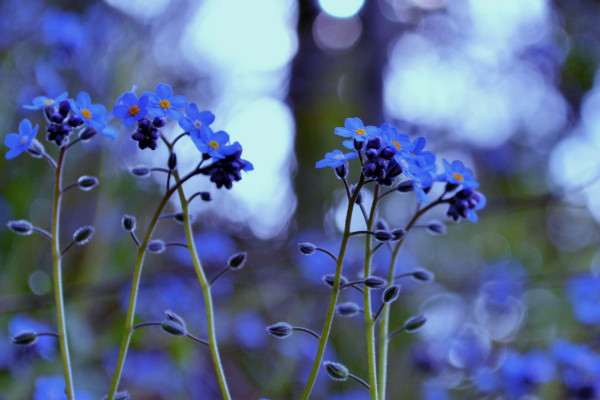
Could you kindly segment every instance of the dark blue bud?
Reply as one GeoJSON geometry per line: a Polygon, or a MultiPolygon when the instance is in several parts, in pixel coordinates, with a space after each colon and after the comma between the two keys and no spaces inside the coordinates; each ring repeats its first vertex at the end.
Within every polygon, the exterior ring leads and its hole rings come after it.
{"type": "Polygon", "coordinates": [[[130,232],[134,231],[136,227],[136,218],[133,216],[128,215],[124,215],[121,221],[122,226],[125,231],[130,232]]]}
{"type": "MultiPolygon", "coordinates": [[[[333,287],[334,283],[335,275],[333,274],[327,274],[322,277],[323,282],[330,287],[333,287]]],[[[340,276],[340,285],[344,285],[349,282],[348,281],[346,277],[345,279],[344,275],[340,276]]]]}
{"type": "Polygon", "coordinates": [[[335,310],[337,314],[343,317],[352,317],[356,315],[360,312],[360,308],[359,307],[356,303],[352,302],[346,302],[344,303],[340,303],[336,305],[335,310]]]}
{"type": "Polygon", "coordinates": [[[392,160],[395,154],[395,150],[391,147],[389,146],[385,146],[380,152],[380,157],[381,157],[387,160],[392,160]]]}
{"type": "Polygon", "coordinates": [[[382,296],[382,302],[387,303],[391,303],[395,301],[399,296],[400,290],[400,286],[398,285],[391,285],[384,290],[382,296]]]}
{"type": "Polygon", "coordinates": [[[71,127],[77,127],[83,124],[83,120],[77,115],[74,114],[70,116],[67,122],[71,127]]]}
{"type": "Polygon", "coordinates": [[[427,318],[422,315],[417,315],[419,316],[414,316],[407,319],[405,322],[403,327],[405,332],[412,333],[417,331],[427,322],[427,318]]]}
{"type": "Polygon", "coordinates": [[[446,225],[438,221],[430,221],[426,226],[427,230],[430,234],[437,235],[442,235],[446,234],[447,228],[446,230],[446,225]]]}
{"type": "Polygon", "coordinates": [[[163,117],[155,117],[152,121],[152,125],[157,128],[160,128],[165,126],[166,124],[166,119],[163,117]]]}
{"type": "Polygon", "coordinates": [[[374,236],[377,241],[384,242],[388,241],[393,239],[393,235],[389,232],[384,230],[378,230],[374,232],[374,236]]]}
{"type": "Polygon", "coordinates": [[[393,237],[392,241],[397,241],[402,239],[406,236],[406,232],[404,229],[400,228],[390,231],[393,237]]]}
{"type": "Polygon", "coordinates": [[[93,137],[98,133],[97,129],[92,127],[86,127],[86,128],[81,131],[80,130],[79,137],[82,142],[85,142],[89,140],[93,137]]]}
{"type": "Polygon", "coordinates": [[[284,339],[292,335],[293,331],[293,327],[289,323],[285,322],[279,322],[272,325],[266,327],[267,333],[275,337],[280,339],[284,339]]]}
{"type": "Polygon", "coordinates": [[[166,332],[172,335],[177,336],[183,336],[187,334],[185,327],[180,324],[179,322],[170,320],[164,320],[161,324],[161,328],[166,332]]]}
{"type": "Polygon", "coordinates": [[[203,201],[207,201],[207,202],[212,200],[212,198],[210,192],[200,192],[200,196],[203,201]]]}
{"type": "Polygon", "coordinates": [[[85,191],[89,191],[91,190],[98,185],[99,182],[97,178],[93,176],[89,176],[83,175],[85,176],[82,176],[78,179],[77,184],[80,190],[85,191]]]}
{"type": "Polygon", "coordinates": [[[73,242],[76,244],[81,246],[87,244],[91,238],[95,230],[94,227],[90,226],[83,226],[75,231],[73,235],[73,242]]]}
{"type": "Polygon", "coordinates": [[[33,226],[30,221],[24,220],[18,220],[16,221],[9,221],[7,224],[8,228],[12,231],[20,235],[31,235],[33,232],[33,226]]]}
{"type": "Polygon", "coordinates": [[[355,139],[353,139],[354,148],[358,151],[360,151],[364,146],[364,141],[359,141],[355,139]]]}
{"type": "Polygon", "coordinates": [[[156,254],[160,254],[166,250],[166,245],[164,241],[159,239],[155,239],[148,242],[147,246],[147,250],[152,253],[156,254]]]}
{"type": "Polygon", "coordinates": [[[149,168],[146,166],[142,165],[138,165],[130,168],[130,173],[137,177],[141,178],[145,178],[149,177],[151,172],[149,168]]]}
{"type": "Polygon", "coordinates": [[[316,245],[313,244],[308,242],[302,242],[304,243],[299,243],[299,249],[302,254],[307,255],[311,255],[315,253],[316,249],[316,245]]]}
{"type": "Polygon", "coordinates": [[[432,282],[435,278],[435,276],[431,271],[424,269],[417,269],[419,270],[415,270],[412,274],[413,278],[419,281],[426,283],[432,282]]]}
{"type": "Polygon", "coordinates": [[[367,149],[378,149],[381,147],[382,141],[381,143],[381,138],[377,136],[372,136],[374,137],[370,137],[367,141],[367,149]]]}
{"type": "Polygon", "coordinates": [[[387,282],[385,279],[375,276],[371,276],[367,278],[366,278],[364,282],[364,285],[370,288],[377,289],[381,289],[387,286],[387,282]]]}
{"type": "Polygon", "coordinates": [[[365,151],[365,155],[368,160],[373,160],[377,158],[378,156],[378,151],[375,149],[368,149],[365,151]]]}
{"type": "Polygon", "coordinates": [[[50,121],[54,123],[59,124],[64,120],[65,116],[58,112],[53,112],[50,117],[50,121]]]}
{"type": "Polygon", "coordinates": [[[229,268],[234,270],[238,270],[242,268],[246,262],[247,258],[247,253],[245,252],[238,252],[240,253],[233,254],[229,259],[227,264],[229,268]]]}
{"type": "Polygon", "coordinates": [[[177,166],[177,156],[175,152],[171,152],[169,155],[168,161],[167,165],[169,170],[174,170],[177,166]]]}
{"type": "Polygon", "coordinates": [[[379,218],[376,222],[376,229],[379,230],[388,230],[389,232],[389,226],[385,220],[381,218],[379,218]]]}
{"type": "Polygon", "coordinates": [[[412,180],[408,180],[406,181],[401,182],[396,186],[396,190],[400,192],[410,192],[414,190],[414,185],[412,180]]]}
{"type": "Polygon", "coordinates": [[[324,365],[327,373],[329,377],[333,380],[338,381],[346,381],[349,376],[349,372],[347,367],[340,363],[328,361],[324,361],[324,365]]]}
{"type": "Polygon", "coordinates": [[[348,173],[348,166],[347,162],[344,162],[343,164],[335,168],[335,172],[337,177],[341,179],[345,179],[347,177],[348,173]]]}
{"type": "Polygon", "coordinates": [[[36,332],[32,330],[25,330],[13,336],[11,336],[10,341],[12,344],[21,345],[28,345],[32,344],[36,342],[38,336],[36,332]]]}
{"type": "Polygon", "coordinates": [[[70,102],[68,99],[67,99],[60,101],[60,102],[58,106],[58,112],[63,115],[63,120],[65,116],[66,117],[71,109],[70,102]]]}
{"type": "Polygon", "coordinates": [[[165,318],[164,322],[168,321],[173,323],[174,324],[170,324],[171,329],[177,325],[179,326],[179,331],[183,331],[184,333],[183,334],[187,333],[186,332],[186,324],[184,319],[172,311],[170,310],[166,310],[165,313],[165,318]]]}

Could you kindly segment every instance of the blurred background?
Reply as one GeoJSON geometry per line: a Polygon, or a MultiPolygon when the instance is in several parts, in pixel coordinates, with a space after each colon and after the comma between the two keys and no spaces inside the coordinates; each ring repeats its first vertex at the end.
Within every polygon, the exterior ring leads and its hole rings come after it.
{"type": "MultiPolygon", "coordinates": [[[[448,235],[435,237],[417,229],[405,243],[396,269],[404,272],[425,267],[436,274],[435,282],[426,284],[404,279],[400,300],[392,306],[392,330],[413,314],[426,314],[430,321],[417,334],[396,336],[391,343],[388,399],[561,398],[600,399],[600,361],[598,327],[600,323],[600,227],[600,74],[600,2],[591,0],[263,0],[43,1],[3,0],[0,4],[0,133],[15,132],[23,117],[44,127],[42,114],[23,109],[35,96],[86,91],[110,110],[118,96],[137,85],[139,94],[163,82],[216,116],[213,128],[226,131],[245,148],[243,156],[256,167],[229,191],[217,190],[208,180],[198,179],[186,191],[210,190],[214,201],[195,203],[197,243],[209,276],[216,274],[235,251],[248,251],[247,267],[220,279],[213,289],[222,357],[234,398],[297,399],[310,370],[317,341],[298,332],[283,342],[265,334],[265,326],[281,320],[320,331],[329,294],[320,277],[333,271],[331,260],[321,253],[308,258],[298,254],[297,243],[306,240],[337,253],[345,206],[343,186],[330,169],[314,168],[327,152],[341,148],[341,138],[332,132],[349,117],[359,117],[368,125],[392,124],[413,137],[424,135],[439,161],[459,159],[472,169],[489,201],[477,223],[448,223],[448,235]]],[[[128,129],[113,121],[120,134],[114,142],[100,136],[68,153],[65,183],[84,175],[99,176],[101,186],[89,193],[72,191],[64,198],[63,244],[80,225],[94,225],[97,231],[90,245],[71,250],[63,261],[76,390],[82,398],[100,399],[107,392],[120,340],[135,255],[134,245],[119,225],[123,213],[137,216],[139,229],[144,229],[160,200],[163,180],[136,179],[126,171],[135,164],[166,167],[166,149],[139,151],[128,129]]],[[[9,337],[23,329],[55,331],[50,248],[42,236],[21,237],[5,229],[0,230],[0,399],[60,399],[61,364],[56,341],[46,336],[27,348],[11,346],[9,337]]],[[[207,349],[150,328],[135,332],[121,386],[136,399],[217,399],[220,395],[207,349]]],[[[146,258],[137,315],[139,321],[161,320],[166,308],[180,314],[196,336],[205,337],[204,305],[189,257],[183,249],[172,249],[146,258]]],[[[0,158],[0,219],[4,227],[8,220],[26,219],[49,230],[53,174],[48,165],[25,154],[11,161],[0,158]]],[[[326,358],[344,363],[354,374],[366,378],[363,318],[336,318],[326,358]]],[[[332,382],[321,372],[313,399],[367,399],[367,392],[353,382],[332,382]]],[[[414,194],[390,196],[379,214],[393,227],[404,226],[415,210],[414,194]]],[[[169,241],[184,241],[182,226],[165,220],[154,235],[169,241]]],[[[343,274],[352,279],[361,272],[361,251],[355,242],[343,274]]],[[[182,171],[197,163],[198,153],[192,146],[178,154],[182,171]]],[[[383,274],[389,254],[381,252],[375,260],[375,272],[383,274]]],[[[445,210],[437,209],[423,219],[446,221],[445,210]]],[[[342,301],[361,301],[354,293],[343,293],[342,301]]],[[[169,125],[164,134],[177,134],[178,126],[169,125]]],[[[55,146],[45,142],[48,153],[57,154],[55,146]]]]}

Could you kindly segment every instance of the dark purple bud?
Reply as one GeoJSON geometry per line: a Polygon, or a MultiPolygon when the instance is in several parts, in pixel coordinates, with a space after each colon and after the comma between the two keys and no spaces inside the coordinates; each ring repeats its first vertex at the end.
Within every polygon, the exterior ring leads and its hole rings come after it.
{"type": "Polygon", "coordinates": [[[360,308],[359,307],[356,303],[352,302],[347,302],[343,303],[337,304],[335,310],[338,315],[345,317],[352,317],[356,315],[360,312],[360,308]]]}
{"type": "Polygon", "coordinates": [[[83,226],[75,231],[73,235],[73,242],[76,244],[81,246],[87,244],[91,238],[95,230],[94,227],[90,226],[83,226]]]}
{"type": "Polygon", "coordinates": [[[172,335],[179,336],[183,336],[187,334],[185,327],[186,326],[182,326],[179,322],[171,320],[164,320],[161,324],[161,328],[166,332],[172,335]]]}
{"type": "Polygon", "coordinates": [[[82,130],[79,134],[79,136],[80,140],[84,142],[89,140],[93,137],[98,133],[97,129],[92,127],[86,127],[86,128],[82,130]]]}
{"type": "Polygon", "coordinates": [[[77,184],[80,190],[85,191],[89,191],[91,190],[98,185],[99,182],[97,178],[93,176],[84,176],[86,175],[82,176],[78,179],[77,184]]]}
{"type": "Polygon", "coordinates": [[[376,229],[379,230],[388,230],[389,232],[389,226],[385,220],[380,218],[376,222],[376,229]]]}
{"type": "Polygon", "coordinates": [[[419,281],[426,283],[432,282],[435,279],[435,275],[430,271],[425,269],[418,269],[412,273],[413,278],[419,281]]]}
{"type": "Polygon", "coordinates": [[[395,301],[399,296],[400,290],[400,286],[398,285],[391,285],[384,290],[382,296],[382,301],[385,303],[390,303],[395,301]]]}
{"type": "MultiPolygon", "coordinates": [[[[323,282],[330,287],[334,287],[334,283],[335,275],[333,274],[327,274],[322,277],[323,282]]],[[[349,282],[348,281],[346,277],[345,279],[344,275],[340,276],[340,285],[344,285],[349,282]]]]}
{"type": "Polygon", "coordinates": [[[407,319],[405,322],[403,327],[405,332],[412,333],[417,331],[427,322],[427,318],[421,315],[417,315],[419,316],[414,316],[407,319]]]}
{"type": "Polygon", "coordinates": [[[246,262],[247,258],[247,253],[245,252],[240,252],[235,254],[230,257],[227,264],[229,268],[234,270],[238,270],[242,268],[246,262]]]}
{"type": "Polygon", "coordinates": [[[446,234],[446,225],[438,221],[432,221],[428,223],[426,227],[428,232],[431,234],[436,235],[442,235],[446,234]]]}
{"type": "Polygon", "coordinates": [[[21,345],[28,345],[32,344],[36,342],[38,336],[36,332],[32,330],[25,330],[11,337],[10,340],[12,344],[21,345]]]}
{"type": "Polygon", "coordinates": [[[152,121],[152,125],[157,128],[160,128],[165,126],[166,124],[166,119],[163,117],[155,117],[152,121]]]}
{"type": "Polygon", "coordinates": [[[30,221],[24,220],[18,220],[16,221],[9,221],[7,224],[8,228],[14,232],[20,235],[29,235],[33,233],[33,226],[30,221]]]}
{"type": "Polygon", "coordinates": [[[381,147],[382,141],[381,143],[381,138],[377,136],[372,136],[374,137],[370,137],[367,141],[367,149],[378,149],[381,147]]]}
{"type": "Polygon", "coordinates": [[[61,113],[57,112],[53,112],[50,117],[50,121],[56,124],[61,124],[65,117],[61,113]]]}
{"type": "Polygon", "coordinates": [[[325,361],[323,364],[325,367],[327,373],[330,378],[335,381],[346,381],[349,376],[349,372],[347,367],[340,363],[328,361],[325,361]]]}
{"type": "Polygon", "coordinates": [[[128,215],[124,215],[121,221],[122,226],[125,231],[130,232],[134,231],[136,227],[136,218],[133,216],[128,215]]]}
{"type": "Polygon", "coordinates": [[[402,182],[401,182],[396,186],[396,190],[400,192],[410,192],[414,190],[414,185],[412,180],[407,180],[402,182]]]}
{"type": "Polygon", "coordinates": [[[171,152],[169,155],[168,162],[168,169],[172,171],[173,170],[177,167],[177,156],[175,152],[171,152]]]}
{"type": "Polygon", "coordinates": [[[388,241],[393,239],[393,235],[389,232],[384,230],[377,230],[376,232],[375,230],[374,236],[377,241],[384,242],[388,241]]]}
{"type": "Polygon", "coordinates": [[[390,231],[393,237],[392,241],[397,241],[402,239],[406,236],[406,232],[404,229],[400,228],[390,231]]]}
{"type": "Polygon", "coordinates": [[[380,157],[381,157],[387,160],[391,160],[394,157],[395,153],[394,149],[392,147],[388,146],[387,146],[381,150],[380,153],[380,157]]]}
{"type": "Polygon", "coordinates": [[[314,244],[307,242],[302,242],[304,243],[299,243],[299,249],[302,254],[306,255],[310,255],[314,254],[316,250],[316,246],[314,244]]]}
{"type": "Polygon", "coordinates": [[[207,201],[207,202],[212,200],[212,198],[210,192],[200,192],[200,196],[203,201],[207,201]]]}
{"type": "Polygon", "coordinates": [[[293,331],[293,327],[289,323],[285,322],[279,322],[272,325],[267,326],[266,330],[268,334],[280,339],[284,339],[292,335],[293,331]]]}
{"type": "Polygon", "coordinates": [[[375,276],[371,276],[367,278],[366,278],[364,282],[364,285],[370,288],[377,289],[381,289],[387,286],[387,282],[385,279],[375,276]]]}
{"type": "Polygon", "coordinates": [[[335,172],[337,177],[340,179],[344,179],[347,177],[348,173],[348,166],[347,162],[344,162],[343,164],[335,168],[335,172]]]}
{"type": "Polygon", "coordinates": [[[71,127],[77,127],[83,124],[83,120],[77,115],[74,114],[70,116],[67,122],[71,127]]]}
{"type": "Polygon", "coordinates": [[[58,112],[63,116],[63,120],[66,117],[71,109],[70,103],[71,102],[67,99],[60,101],[58,108],[58,112]]]}
{"type": "Polygon", "coordinates": [[[373,160],[377,158],[378,157],[378,153],[376,149],[369,149],[365,151],[365,155],[368,160],[373,160]]]}

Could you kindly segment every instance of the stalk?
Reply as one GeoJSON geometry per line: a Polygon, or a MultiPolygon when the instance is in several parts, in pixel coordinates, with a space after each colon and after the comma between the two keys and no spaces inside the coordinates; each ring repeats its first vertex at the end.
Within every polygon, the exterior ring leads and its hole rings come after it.
{"type": "Polygon", "coordinates": [[[339,296],[340,286],[340,281],[345,253],[348,241],[350,237],[350,227],[355,201],[364,183],[364,176],[361,174],[358,184],[349,199],[344,230],[341,244],[339,254],[337,258],[335,275],[333,287],[325,320],[321,335],[317,352],[309,377],[304,389],[301,399],[305,400],[309,398],[321,365],[334,317],[337,300],[339,296]]]}
{"type": "Polygon", "coordinates": [[[59,236],[61,200],[62,170],[66,148],[61,146],[58,161],[56,167],[56,172],[54,192],[54,202],[53,206],[51,234],[53,267],[54,292],[56,307],[58,336],[65,381],[65,390],[68,400],[75,400],[72,370],[71,368],[65,316],[64,299],[62,277],[62,260],[59,236]]]}

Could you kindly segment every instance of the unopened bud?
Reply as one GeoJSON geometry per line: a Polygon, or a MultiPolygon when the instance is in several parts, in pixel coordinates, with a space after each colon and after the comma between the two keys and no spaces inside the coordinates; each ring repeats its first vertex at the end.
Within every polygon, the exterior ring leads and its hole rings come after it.
{"type": "Polygon", "coordinates": [[[21,345],[27,345],[32,344],[36,342],[38,336],[36,332],[32,330],[25,330],[11,337],[10,340],[12,344],[21,345]]]}
{"type": "Polygon", "coordinates": [[[400,290],[400,286],[398,285],[391,285],[383,291],[382,297],[382,301],[385,303],[391,303],[395,301],[399,296],[400,290]]]}
{"type": "Polygon", "coordinates": [[[408,192],[410,192],[414,190],[414,184],[413,180],[408,180],[401,182],[396,186],[396,190],[403,193],[408,192]]]}
{"type": "Polygon", "coordinates": [[[376,289],[380,289],[383,288],[387,285],[387,281],[385,279],[375,276],[371,276],[367,278],[366,278],[364,282],[364,285],[370,288],[376,289]]]}
{"type": "Polygon", "coordinates": [[[393,235],[389,232],[384,230],[377,230],[376,232],[375,230],[374,236],[377,241],[383,242],[388,241],[393,239],[393,235]]]}
{"type": "Polygon", "coordinates": [[[235,254],[230,257],[227,264],[230,269],[237,270],[241,269],[244,265],[247,259],[247,253],[245,252],[241,252],[235,254]]]}
{"type": "Polygon", "coordinates": [[[415,332],[421,328],[427,321],[427,318],[421,315],[417,315],[419,316],[414,316],[407,319],[405,322],[403,327],[405,332],[411,333],[415,332]]]}
{"type": "Polygon", "coordinates": [[[136,218],[133,216],[128,215],[124,215],[121,221],[122,226],[125,231],[130,232],[134,231],[136,227],[136,218]]]}
{"type": "MultiPolygon", "coordinates": [[[[328,286],[333,287],[335,278],[335,275],[333,274],[327,274],[322,277],[323,282],[328,285],[328,286]]],[[[343,277],[345,276],[340,276],[340,285],[344,285],[344,284],[348,283],[347,278],[343,277]]]]}
{"type": "Polygon", "coordinates": [[[432,282],[435,278],[434,274],[432,272],[425,269],[421,269],[414,271],[412,274],[413,278],[419,281],[427,283],[432,282]]]}
{"type": "Polygon", "coordinates": [[[389,226],[385,220],[383,219],[378,219],[376,222],[376,230],[382,230],[389,231],[389,226]]]}
{"type": "Polygon", "coordinates": [[[187,334],[186,328],[177,321],[171,320],[164,320],[161,324],[161,328],[166,332],[172,335],[178,336],[182,336],[187,334]]]}
{"type": "Polygon", "coordinates": [[[174,170],[177,166],[177,156],[175,152],[171,152],[169,155],[168,162],[168,169],[170,170],[174,170]]]}
{"type": "Polygon", "coordinates": [[[148,242],[147,246],[147,250],[152,253],[156,254],[160,254],[166,250],[166,245],[164,241],[159,239],[155,239],[148,242]]]}
{"type": "Polygon", "coordinates": [[[343,303],[337,304],[335,310],[338,315],[345,317],[352,317],[358,314],[360,310],[359,306],[355,303],[351,302],[347,302],[343,303]]]}
{"type": "Polygon", "coordinates": [[[390,231],[393,237],[392,241],[397,241],[402,239],[406,236],[406,232],[404,229],[400,228],[390,231]]]}
{"type": "Polygon", "coordinates": [[[14,232],[20,235],[28,235],[32,234],[33,230],[33,226],[30,221],[24,220],[19,220],[15,221],[9,221],[7,224],[8,228],[14,232]]]}
{"type": "Polygon", "coordinates": [[[92,236],[94,232],[94,227],[90,226],[83,226],[76,230],[73,235],[73,242],[78,245],[84,245],[88,243],[92,236]]]}
{"type": "Polygon", "coordinates": [[[93,137],[98,133],[97,129],[92,127],[87,127],[79,133],[79,137],[82,142],[85,142],[89,140],[93,137]]]}
{"type": "Polygon", "coordinates": [[[150,170],[147,166],[141,165],[137,165],[139,166],[131,167],[130,170],[131,174],[132,174],[137,177],[141,178],[145,178],[150,176],[150,170]]]}
{"type": "Polygon", "coordinates": [[[45,153],[45,150],[43,144],[36,139],[33,139],[33,140],[30,145],[30,146],[27,150],[30,155],[35,158],[42,158],[45,153]]]}
{"type": "Polygon", "coordinates": [[[308,242],[303,242],[305,243],[299,243],[298,247],[299,247],[300,252],[305,255],[311,255],[315,253],[316,249],[316,245],[313,244],[308,242]]]}
{"type": "Polygon", "coordinates": [[[442,235],[446,234],[447,228],[446,230],[446,225],[438,221],[432,221],[427,224],[427,230],[430,234],[437,235],[442,235]]]}
{"type": "Polygon", "coordinates": [[[348,173],[348,166],[347,162],[344,162],[343,164],[335,168],[335,172],[337,177],[341,179],[345,179],[347,177],[348,173]]]}
{"type": "Polygon", "coordinates": [[[212,199],[211,194],[208,192],[200,192],[200,196],[203,201],[211,201],[212,199]]]}
{"type": "Polygon", "coordinates": [[[97,178],[93,176],[84,176],[86,175],[82,176],[78,179],[77,184],[80,190],[84,191],[88,191],[92,190],[95,186],[97,186],[99,182],[97,178]]]}
{"type": "Polygon", "coordinates": [[[293,331],[293,327],[289,323],[285,322],[279,322],[272,325],[266,327],[266,332],[275,337],[280,339],[284,339],[292,335],[293,331]]]}
{"type": "Polygon", "coordinates": [[[328,361],[326,361],[323,363],[327,373],[332,380],[339,381],[346,381],[349,376],[349,372],[347,367],[340,363],[328,361]]]}

